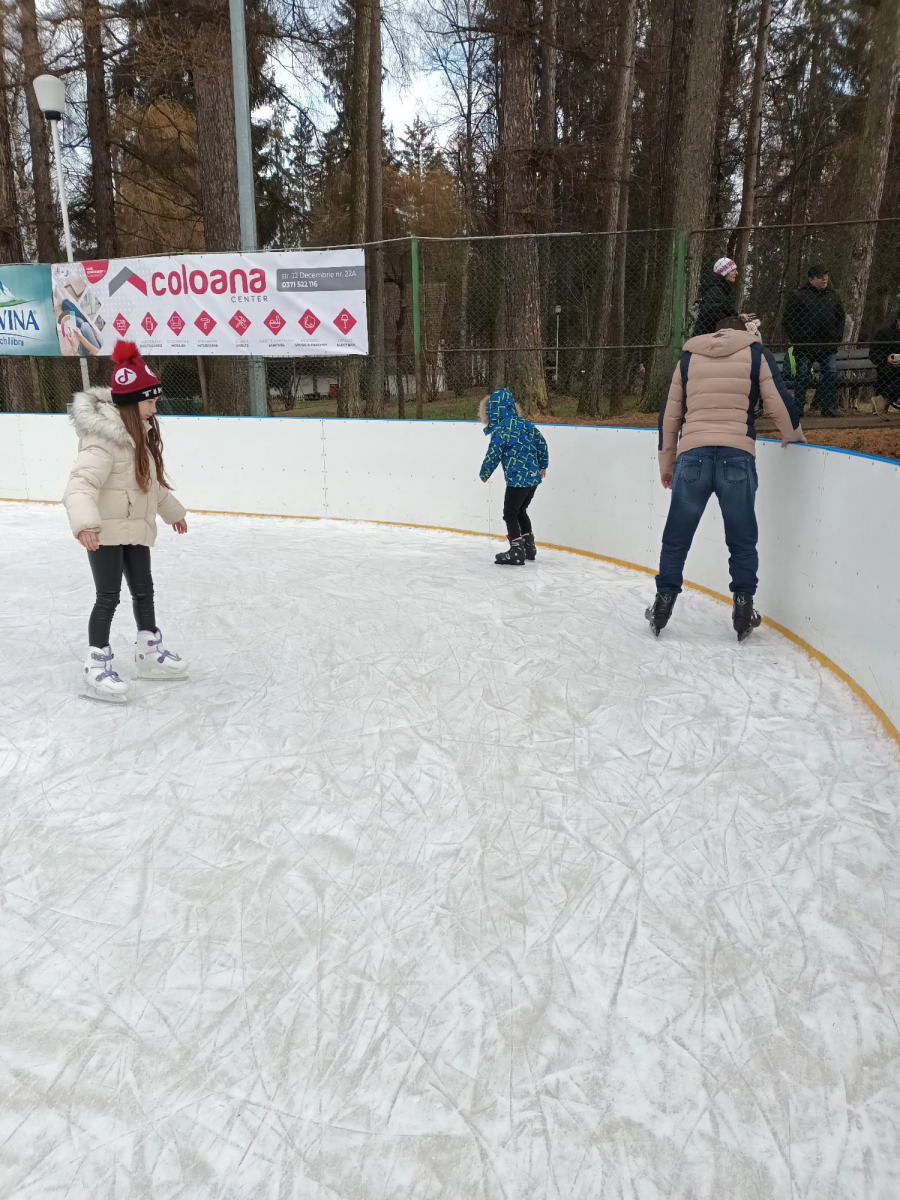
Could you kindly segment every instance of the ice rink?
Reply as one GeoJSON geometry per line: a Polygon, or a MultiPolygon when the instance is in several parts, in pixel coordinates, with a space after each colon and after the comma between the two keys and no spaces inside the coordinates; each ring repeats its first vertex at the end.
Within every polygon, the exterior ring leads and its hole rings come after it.
{"type": "MultiPolygon", "coordinates": [[[[58,507],[0,503],[2,689],[0,700],[0,1192],[3,1200],[898,1200],[900,1185],[898,750],[846,686],[770,628],[738,647],[724,605],[688,591],[658,642],[642,619],[653,579],[588,558],[548,550],[523,570],[494,567],[495,540],[361,524],[194,516],[185,539],[162,527],[154,555],[159,621],[168,643],[192,662],[188,684],[141,683],[124,710],[77,698],[92,591],[87,563],[58,507]]],[[[131,612],[124,595],[112,638],[118,666],[130,676],[131,612]]]]}

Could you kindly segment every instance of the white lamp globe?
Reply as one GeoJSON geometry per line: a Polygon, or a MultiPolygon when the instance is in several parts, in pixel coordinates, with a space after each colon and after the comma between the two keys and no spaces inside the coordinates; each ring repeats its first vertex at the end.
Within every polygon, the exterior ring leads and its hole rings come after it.
{"type": "Polygon", "coordinates": [[[44,74],[35,78],[33,82],[33,88],[39,106],[46,119],[53,120],[62,120],[65,108],[66,91],[64,81],[50,74],[44,74]]]}

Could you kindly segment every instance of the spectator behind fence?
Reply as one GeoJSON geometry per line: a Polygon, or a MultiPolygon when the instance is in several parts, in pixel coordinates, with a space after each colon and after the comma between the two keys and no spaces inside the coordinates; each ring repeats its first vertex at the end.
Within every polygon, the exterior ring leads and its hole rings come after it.
{"type": "Polygon", "coordinates": [[[873,339],[870,349],[870,357],[877,369],[877,380],[874,404],[877,411],[883,413],[888,408],[900,409],[900,311],[891,321],[878,330],[873,339]]]}
{"type": "Polygon", "coordinates": [[[716,261],[713,268],[701,282],[698,297],[691,309],[694,318],[693,337],[714,332],[720,321],[737,316],[733,286],[738,276],[737,265],[731,258],[723,257],[716,261]]]}
{"type": "Polygon", "coordinates": [[[836,350],[844,336],[845,312],[840,296],[830,285],[828,268],[820,263],[809,267],[807,283],[791,296],[786,306],[783,319],[783,329],[793,348],[795,363],[794,397],[800,416],[804,415],[807,390],[814,362],[819,364],[821,375],[815,398],[823,416],[834,417],[838,415],[836,407],[836,350]]]}

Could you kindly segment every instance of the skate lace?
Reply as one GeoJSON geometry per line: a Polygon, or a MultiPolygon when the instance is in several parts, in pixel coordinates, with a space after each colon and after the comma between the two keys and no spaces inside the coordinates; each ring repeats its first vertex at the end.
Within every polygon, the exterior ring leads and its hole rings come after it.
{"type": "Polygon", "coordinates": [[[149,648],[152,648],[157,654],[157,660],[158,664],[163,664],[167,658],[177,662],[181,661],[179,656],[165,649],[162,645],[162,634],[158,631],[155,641],[151,638],[148,643],[149,648]]]}
{"type": "Polygon", "coordinates": [[[115,682],[121,682],[120,678],[115,670],[111,666],[114,656],[111,654],[107,656],[103,655],[93,655],[94,660],[104,664],[104,669],[96,676],[96,682],[101,682],[107,678],[115,682]]]}

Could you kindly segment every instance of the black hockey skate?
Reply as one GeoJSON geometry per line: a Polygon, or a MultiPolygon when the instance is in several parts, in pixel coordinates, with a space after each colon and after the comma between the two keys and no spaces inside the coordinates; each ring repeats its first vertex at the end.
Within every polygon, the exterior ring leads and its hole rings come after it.
{"type": "Polygon", "coordinates": [[[512,540],[508,551],[496,555],[495,562],[498,565],[524,565],[526,557],[525,541],[523,537],[512,540]]]}
{"type": "Polygon", "coordinates": [[[762,619],[760,614],[753,607],[754,596],[746,593],[735,593],[733,599],[733,625],[739,642],[743,642],[749,637],[753,630],[759,627],[762,619]]]}
{"type": "Polygon", "coordinates": [[[525,557],[527,561],[534,561],[537,556],[537,552],[533,533],[523,535],[525,557]]]}
{"type": "Polygon", "coordinates": [[[658,637],[660,632],[667,624],[671,616],[677,597],[677,593],[658,592],[653,603],[646,609],[645,616],[648,621],[655,636],[658,637]]]}

